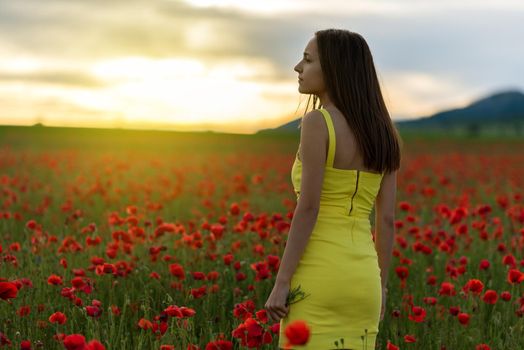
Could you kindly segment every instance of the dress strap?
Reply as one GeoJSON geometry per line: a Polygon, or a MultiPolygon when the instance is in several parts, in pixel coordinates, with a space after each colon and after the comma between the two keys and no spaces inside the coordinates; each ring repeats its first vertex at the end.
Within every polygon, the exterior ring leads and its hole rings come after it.
{"type": "Polygon", "coordinates": [[[333,123],[331,117],[329,113],[326,109],[322,108],[321,107],[320,111],[323,115],[325,119],[328,129],[329,138],[329,142],[328,153],[326,163],[329,167],[333,167],[336,143],[336,139],[335,134],[333,123]]]}

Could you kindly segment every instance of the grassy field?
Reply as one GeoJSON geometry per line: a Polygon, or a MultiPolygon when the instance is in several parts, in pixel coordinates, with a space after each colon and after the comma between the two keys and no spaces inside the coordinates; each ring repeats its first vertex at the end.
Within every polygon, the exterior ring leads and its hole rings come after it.
{"type": "MultiPolygon", "coordinates": [[[[150,131],[1,126],[0,131],[0,189],[0,346],[10,344],[13,348],[50,349],[210,349],[248,349],[237,335],[246,327],[245,338],[261,349],[275,349],[279,328],[266,320],[263,308],[274,282],[296,201],[290,181],[290,172],[300,135],[244,135],[150,131]]],[[[521,349],[524,342],[524,176],[524,139],[426,134],[403,134],[404,150],[398,185],[394,255],[390,272],[386,315],[380,326],[376,349],[480,350],[493,349],[521,349]]]]}

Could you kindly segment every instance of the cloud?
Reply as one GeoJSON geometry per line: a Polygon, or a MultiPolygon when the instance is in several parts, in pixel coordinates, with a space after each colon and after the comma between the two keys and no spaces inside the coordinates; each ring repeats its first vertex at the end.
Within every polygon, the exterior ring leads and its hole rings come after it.
{"type": "Polygon", "coordinates": [[[387,106],[390,111],[394,111],[397,117],[415,116],[417,117],[428,116],[437,112],[446,107],[457,107],[465,105],[472,97],[480,91],[479,89],[468,89],[467,85],[453,76],[439,76],[433,75],[420,71],[396,71],[387,73],[388,78],[382,82],[382,92],[387,106]]]}
{"type": "Polygon", "coordinates": [[[0,84],[13,81],[34,83],[53,84],[69,86],[86,87],[96,88],[106,86],[103,82],[89,75],[82,72],[54,71],[38,71],[36,72],[22,73],[0,72],[0,84]]]}
{"type": "Polygon", "coordinates": [[[146,1],[106,2],[93,1],[87,2],[49,0],[44,7],[37,1],[12,2],[0,0],[0,6],[3,10],[0,16],[0,35],[0,43],[12,49],[4,55],[15,52],[26,55],[32,54],[43,59],[55,57],[92,61],[127,56],[141,56],[160,58],[181,56],[188,57],[197,57],[203,60],[229,59],[235,57],[276,59],[279,74],[284,73],[289,77],[293,74],[290,53],[297,58],[306,41],[296,30],[306,28],[307,24],[299,24],[297,19],[265,18],[217,9],[198,9],[178,1],[166,1],[153,4],[146,1]]]}
{"type": "Polygon", "coordinates": [[[0,101],[3,115],[2,124],[18,124],[31,125],[38,121],[51,126],[59,120],[61,124],[93,126],[102,122],[109,126],[118,126],[115,124],[123,119],[122,114],[109,111],[105,111],[87,108],[78,105],[53,96],[25,96],[25,98],[15,98],[1,96],[0,101]]]}
{"type": "MultiPolygon", "coordinates": [[[[80,114],[85,116],[104,107],[132,106],[137,111],[129,117],[145,115],[149,103],[155,104],[166,117],[191,107],[185,104],[169,105],[167,92],[176,91],[181,82],[189,84],[188,90],[202,93],[202,98],[235,115],[251,113],[252,106],[241,104],[245,101],[266,104],[259,117],[266,118],[293,113],[299,96],[296,86],[294,67],[308,41],[316,30],[327,28],[344,28],[361,33],[369,43],[392,116],[417,116],[429,113],[443,105],[455,104],[505,86],[524,86],[524,77],[514,73],[520,68],[524,53],[518,32],[524,22],[524,3],[515,0],[499,1],[478,0],[452,1],[386,0],[376,1],[337,0],[268,0],[254,4],[245,0],[166,0],[153,2],[145,0],[110,1],[104,0],[70,0],[22,1],[0,0],[0,85],[6,92],[26,94],[32,86],[31,95],[37,98],[55,98],[61,102],[49,106],[63,106],[62,101],[77,106],[80,114]],[[251,92],[253,97],[238,99],[235,113],[220,104],[223,99],[209,95],[189,78],[182,80],[171,64],[177,60],[199,62],[202,71],[196,75],[200,78],[209,75],[223,85],[206,80],[206,86],[217,91],[229,86],[230,91],[251,92]],[[152,97],[141,101],[129,92],[134,88],[132,80],[143,80],[148,74],[151,78],[141,88],[154,88],[158,77],[162,77],[165,90],[161,101],[152,97]],[[146,64],[137,66],[125,66],[125,62],[142,59],[146,64]],[[27,58],[34,60],[26,67],[16,67],[27,58]],[[120,100],[113,95],[103,95],[108,91],[124,94],[120,100]],[[27,85],[25,90],[7,89],[19,86],[22,81],[27,85]],[[40,84],[46,84],[45,92],[36,93],[40,84]],[[234,85],[225,85],[228,78],[235,80],[234,85]],[[259,83],[256,89],[250,83],[259,83]],[[276,111],[270,116],[270,108],[276,111]]],[[[43,104],[39,101],[34,107],[38,110],[43,104]]]]}
{"type": "Polygon", "coordinates": [[[436,11],[469,10],[473,8],[485,10],[524,10],[524,4],[518,0],[507,0],[503,1],[491,0],[464,0],[460,1],[448,0],[433,1],[409,0],[375,0],[371,1],[353,0],[331,0],[319,2],[318,0],[266,0],[262,2],[239,0],[182,0],[186,3],[200,9],[227,11],[233,11],[260,16],[270,16],[295,14],[316,15],[320,14],[337,15],[341,13],[357,15],[376,14],[392,16],[397,15],[429,13],[435,13],[436,11]]]}

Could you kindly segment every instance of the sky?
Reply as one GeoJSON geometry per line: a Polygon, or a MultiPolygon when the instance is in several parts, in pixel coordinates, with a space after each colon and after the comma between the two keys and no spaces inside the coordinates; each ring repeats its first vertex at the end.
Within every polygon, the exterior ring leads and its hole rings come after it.
{"type": "Polygon", "coordinates": [[[365,0],[88,0],[0,0],[0,124],[96,127],[106,127],[228,132],[249,134],[261,129],[277,127],[303,115],[308,96],[298,92],[297,73],[292,69],[300,61],[304,49],[316,30],[331,28],[347,29],[362,34],[371,50],[386,104],[393,120],[425,117],[442,110],[460,107],[496,92],[513,89],[524,90],[524,47],[521,43],[524,30],[524,2],[519,0],[365,0]]]}

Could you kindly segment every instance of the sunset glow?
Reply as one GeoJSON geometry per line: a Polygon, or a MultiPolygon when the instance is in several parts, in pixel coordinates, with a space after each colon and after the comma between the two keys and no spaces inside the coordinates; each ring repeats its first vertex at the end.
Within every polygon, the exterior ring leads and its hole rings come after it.
{"type": "Polygon", "coordinates": [[[240,0],[197,0],[167,1],[154,5],[142,0],[134,0],[132,4],[107,2],[107,11],[101,16],[89,2],[14,2],[1,1],[4,15],[0,22],[0,124],[33,125],[31,124],[188,130],[209,130],[246,133],[279,126],[302,116],[308,96],[298,93],[297,74],[293,69],[308,41],[316,30],[329,27],[353,30],[365,36],[372,51],[386,104],[394,120],[427,116],[447,108],[462,107],[475,99],[501,89],[524,86],[524,79],[515,73],[524,55],[524,48],[519,44],[514,29],[524,13],[524,6],[518,2],[497,2],[489,0],[454,2],[379,1],[329,0],[320,3],[313,0],[268,0],[263,2],[240,0]],[[478,35],[489,18],[498,32],[487,32],[481,41],[478,35]],[[483,42],[494,42],[498,50],[487,48],[483,42]]]}

